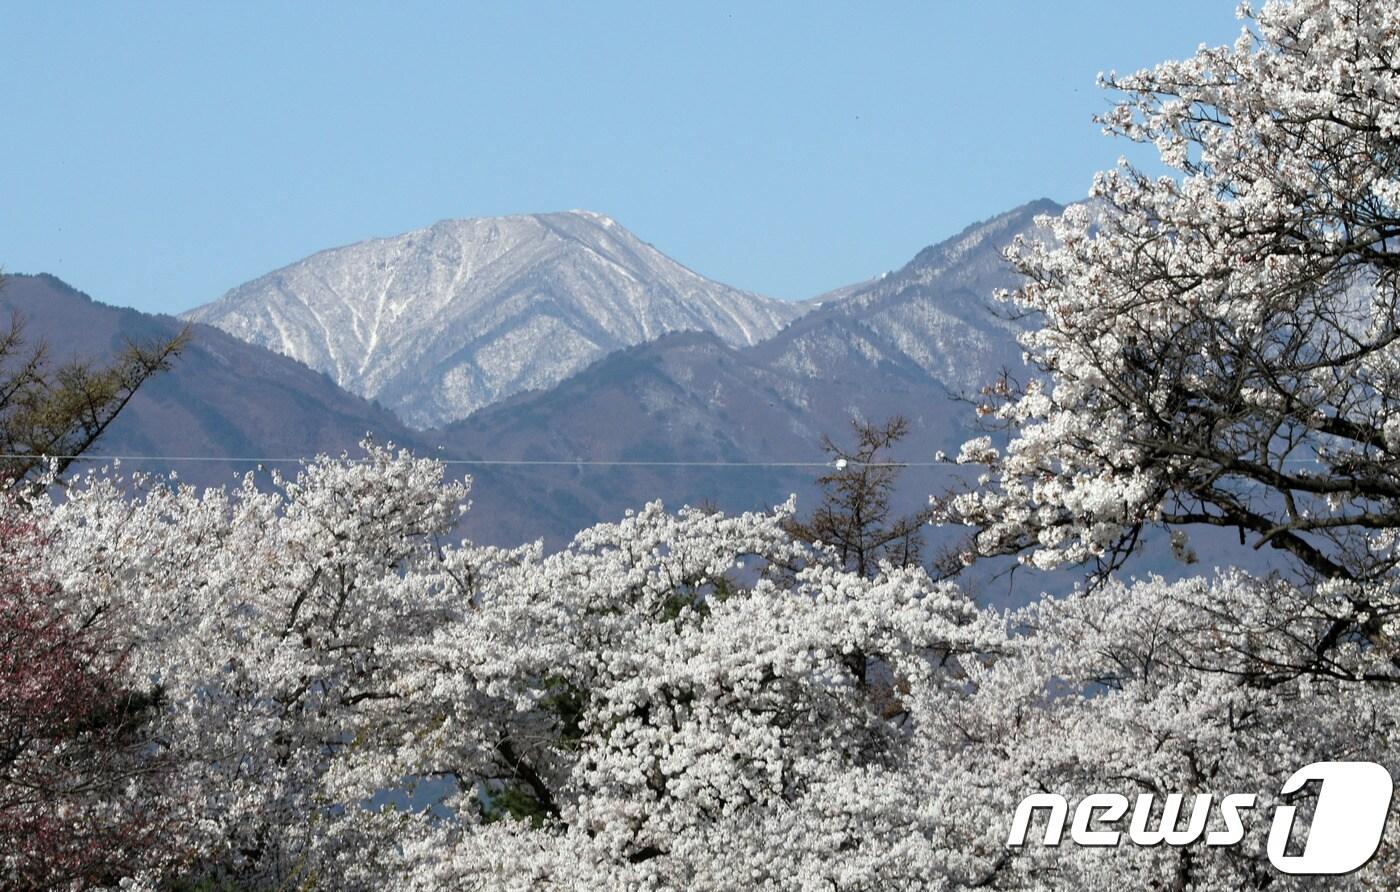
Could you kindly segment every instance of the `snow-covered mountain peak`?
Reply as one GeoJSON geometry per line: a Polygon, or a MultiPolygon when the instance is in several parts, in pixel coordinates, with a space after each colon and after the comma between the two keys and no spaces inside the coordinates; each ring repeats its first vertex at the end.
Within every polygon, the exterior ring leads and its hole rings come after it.
{"type": "Polygon", "coordinates": [[[524,389],[548,387],[606,353],[674,331],[709,331],[736,347],[764,341],[805,309],[800,305],[766,298],[709,280],[669,258],[602,213],[577,211],[447,220],[410,232],[323,251],[238,287],[186,316],[295,358],[329,374],[343,387],[396,409],[410,424],[422,427],[443,424],[524,389]]]}

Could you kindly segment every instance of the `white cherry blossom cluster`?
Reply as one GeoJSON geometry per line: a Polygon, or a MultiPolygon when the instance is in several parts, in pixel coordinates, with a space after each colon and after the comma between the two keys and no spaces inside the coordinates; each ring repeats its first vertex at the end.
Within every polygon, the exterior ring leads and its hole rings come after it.
{"type": "MultiPolygon", "coordinates": [[[[1298,653],[1361,596],[1339,584],[1319,591],[1230,573],[1210,581],[1117,583],[1006,615],[977,608],[952,583],[932,581],[922,570],[888,568],[871,580],[838,568],[835,557],[789,538],[782,526],[793,506],[736,517],[650,505],[618,523],[589,528],[558,554],[447,544],[467,484],[444,480],[443,465],[369,444],[364,458],[318,458],[293,478],[200,493],[172,482],[100,475],[29,507],[47,539],[41,555],[68,604],[98,617],[129,655],[133,677],[159,682],[165,693],[152,736],[176,768],[159,788],[163,807],[183,814],[174,868],[131,883],[230,882],[235,888],[436,889],[823,889],[1106,888],[1169,877],[1189,888],[1239,888],[1272,876],[1270,888],[1291,888],[1260,855],[1269,799],[1294,767],[1322,758],[1396,758],[1396,698],[1364,678],[1385,671],[1392,653],[1354,641],[1332,650],[1327,673],[1297,673],[1298,653]],[[1046,790],[1076,801],[1090,792],[1260,794],[1259,814],[1240,846],[1095,849],[1006,845],[1018,801],[1046,790]]],[[[1385,885],[1398,868],[1393,837],[1351,882],[1385,885]]]]}
{"type": "Polygon", "coordinates": [[[941,519],[973,525],[978,535],[968,555],[1016,553],[1040,568],[1095,559],[1119,567],[1145,524],[1225,526],[1287,555],[1314,577],[1375,579],[1396,566],[1400,461],[1393,444],[1400,391],[1400,214],[1400,6],[1368,0],[1300,0],[1243,10],[1250,23],[1234,46],[1202,47],[1194,56],[1133,74],[1103,78],[1121,99],[1102,119],[1108,132],[1155,147],[1173,176],[1149,176],[1126,163],[1096,177],[1089,201],[1043,222],[1051,237],[1018,242],[1007,252],[1025,283],[1004,297],[1035,322],[1023,339],[1027,359],[1040,373],[1027,382],[991,388],[982,411],[1010,436],[970,442],[959,459],[988,466],[981,486],[939,504],[941,519]]]}

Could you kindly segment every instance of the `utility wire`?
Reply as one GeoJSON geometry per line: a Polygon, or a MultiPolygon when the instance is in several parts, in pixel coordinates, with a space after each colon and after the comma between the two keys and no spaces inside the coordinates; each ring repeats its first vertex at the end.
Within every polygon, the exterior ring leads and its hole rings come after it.
{"type": "MultiPolygon", "coordinates": [[[[852,460],[815,461],[700,461],[556,459],[551,460],[501,459],[468,459],[436,458],[438,462],[447,465],[480,466],[542,466],[637,467],[758,468],[828,468],[843,469],[850,466],[871,468],[962,467],[951,462],[876,462],[864,463],[852,460]]],[[[251,457],[122,455],[96,454],[67,455],[0,453],[0,459],[101,461],[238,463],[243,464],[302,463],[309,461],[314,457],[251,457]]]]}
{"type": "MultiPolygon", "coordinates": [[[[557,459],[473,459],[435,458],[441,464],[453,466],[621,467],[682,468],[818,468],[842,470],[848,467],[881,468],[945,468],[972,469],[978,465],[963,465],[951,460],[937,461],[908,461],[860,462],[852,459],[780,461],[633,460],[557,459]]],[[[297,464],[314,460],[315,456],[297,457],[168,456],[144,455],[0,453],[0,460],[54,460],[100,462],[104,461],[262,464],[288,463],[297,464]]],[[[1319,464],[1317,459],[1290,458],[1282,460],[1282,464],[1319,464]]],[[[431,458],[431,453],[420,457],[431,458]]]]}

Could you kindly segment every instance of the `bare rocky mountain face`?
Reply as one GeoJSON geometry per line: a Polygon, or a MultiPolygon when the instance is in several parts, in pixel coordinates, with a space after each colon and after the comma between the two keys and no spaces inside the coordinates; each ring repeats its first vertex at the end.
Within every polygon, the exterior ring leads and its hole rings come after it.
{"type": "Polygon", "coordinates": [[[770,337],[805,310],[804,305],[765,298],[706,279],[669,258],[604,215],[574,212],[444,221],[422,230],[323,251],[232,290],[219,299],[185,315],[326,372],[343,388],[386,405],[414,428],[446,424],[523,390],[549,388],[606,354],[678,331],[706,331],[732,346],[750,346],[770,337]]]}

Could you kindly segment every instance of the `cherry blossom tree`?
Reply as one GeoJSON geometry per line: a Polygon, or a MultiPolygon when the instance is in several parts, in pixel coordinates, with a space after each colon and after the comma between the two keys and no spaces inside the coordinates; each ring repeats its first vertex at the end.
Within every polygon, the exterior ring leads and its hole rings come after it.
{"type": "MultiPolygon", "coordinates": [[[[850,770],[885,772],[904,761],[911,715],[904,702],[914,685],[945,684],[960,656],[976,651],[975,609],[954,587],[934,585],[921,570],[891,568],[871,579],[839,569],[836,556],[795,541],[783,529],[792,509],[730,518],[693,509],[669,516],[654,504],[620,523],[584,530],[564,552],[544,557],[537,545],[511,551],[441,543],[465,504],[465,484],[443,482],[443,465],[371,445],[364,460],[321,459],[264,492],[248,481],[230,493],[139,482],[135,499],[116,478],[96,473],[61,501],[35,507],[55,539],[55,570],[75,609],[102,610],[127,632],[133,666],[158,678],[165,695],[159,728],[166,755],[184,765],[174,798],[195,804],[189,837],[208,879],[274,887],[326,876],[362,876],[367,887],[406,871],[402,860],[415,851],[441,854],[426,876],[495,877],[485,846],[508,830],[525,846],[586,850],[588,859],[648,882],[722,864],[696,841],[736,832],[731,822],[797,803],[850,770]],[[448,826],[362,808],[384,790],[447,778],[448,826]],[[858,650],[881,667],[869,677],[852,672],[848,655],[858,650]]],[[[577,877],[573,867],[549,876],[567,887],[577,877]]]]}
{"type": "Polygon", "coordinates": [[[1033,322],[1022,344],[1040,374],[1021,384],[1006,379],[991,390],[983,412],[1010,430],[1004,449],[989,436],[965,444],[960,459],[988,467],[979,487],[941,502],[941,517],[979,530],[967,556],[1015,553],[1040,566],[1098,560],[1105,572],[1123,565],[1149,525],[1168,526],[1183,547],[1187,526],[1226,528],[1244,544],[1284,554],[1302,580],[1350,582],[1300,671],[1324,671],[1332,649],[1352,635],[1378,640],[1395,613],[1396,530],[1400,527],[1400,260],[1400,13],[1393,4],[1348,0],[1301,0],[1264,6],[1232,47],[1203,48],[1191,58],[1104,82],[1122,98],[1102,119],[1108,132],[1154,147],[1174,176],[1154,177],[1125,163],[1095,179],[1090,201],[1046,222],[1053,239],[1015,244],[1008,254],[1026,282],[1006,297],[1033,322]]]}
{"type": "MultiPolygon", "coordinates": [[[[1358,681],[1389,666],[1389,651],[1351,638],[1336,647],[1331,675],[1292,672],[1350,582],[1314,588],[1231,573],[1210,581],[1116,583],[1005,615],[977,608],[954,584],[888,564],[870,578],[844,568],[839,553],[791,538],[791,505],[737,517],[651,505],[619,522],[586,529],[556,555],[532,546],[506,550],[447,542],[468,490],[439,463],[370,444],[363,458],[317,458],[293,476],[210,491],[96,472],[57,501],[40,500],[31,508],[49,544],[41,553],[68,611],[101,616],[137,674],[158,679],[164,694],[153,722],[161,757],[179,764],[148,805],[182,815],[169,840],[193,857],[138,878],[149,886],[235,884],[238,888],[815,889],[1033,888],[1052,875],[1058,884],[1090,889],[1165,876],[1184,888],[1305,888],[1270,871],[1260,853],[1267,820],[1252,820],[1237,847],[1009,848],[1006,842],[1019,799],[1031,792],[1136,794],[1258,792],[1261,815],[1292,769],[1320,758],[1394,758],[1397,707],[1387,688],[1358,681]],[[419,792],[417,809],[384,806],[391,790],[419,792]]],[[[1391,838],[1354,881],[1384,886],[1398,869],[1391,838]]]]}
{"type": "Polygon", "coordinates": [[[465,505],[463,484],[443,484],[441,467],[375,448],[361,461],[326,459],[311,464],[291,480],[277,475],[261,490],[250,474],[236,489],[199,492],[170,480],[125,479],[98,471],[71,486],[63,501],[42,500],[33,506],[51,537],[51,569],[73,612],[97,616],[126,643],[131,672],[158,680],[164,695],[157,726],[162,757],[180,764],[179,783],[169,788],[170,805],[189,804],[181,843],[198,854],[196,878],[278,888],[306,879],[313,840],[331,844],[336,811],[348,804],[327,795],[324,781],[346,753],[356,750],[377,702],[393,697],[386,686],[391,647],[446,619],[448,593],[425,590],[430,581],[408,574],[420,562],[435,560],[435,536],[445,534],[465,505]]]}
{"type": "MultiPolygon", "coordinates": [[[[1331,625],[1334,591],[1319,592],[1278,579],[1266,581],[1232,570],[1218,576],[1169,583],[1155,577],[1127,584],[1116,579],[1070,597],[1046,598],[1008,617],[1001,657],[971,667],[969,696],[929,704],[962,734],[939,781],[945,790],[983,791],[981,827],[999,829],[995,837],[963,846],[970,856],[980,851],[985,886],[1032,889],[1043,883],[1059,888],[1270,889],[1319,888],[1319,877],[1290,877],[1273,870],[1264,850],[1284,781],[1297,769],[1318,760],[1356,760],[1396,765],[1400,704],[1390,687],[1357,680],[1388,667],[1395,652],[1352,641],[1336,648],[1331,675],[1300,674],[1292,668],[1311,656],[1313,643],[1331,625]],[[1168,795],[1184,801],[1173,829],[1185,830],[1199,812],[1200,834],[1189,844],[1130,844],[1127,816],[1116,826],[1123,844],[1105,849],[1061,844],[1005,847],[1016,798],[1041,791],[1063,795],[1073,808],[1088,794],[1118,793],[1135,805],[1144,796],[1154,805],[1143,824],[1157,829],[1168,795]],[[1232,792],[1256,796],[1244,817],[1242,839],[1231,845],[1205,845],[1206,834],[1225,829],[1219,803],[1232,792]],[[997,788],[1016,794],[997,802],[997,788]]],[[[1355,875],[1326,878],[1327,888],[1387,888],[1400,876],[1400,835],[1391,816],[1377,856],[1355,875]]]]}
{"type": "MultiPolygon", "coordinates": [[[[1400,234],[1400,15],[1390,3],[1305,1],[1265,5],[1233,47],[1203,48],[1191,59],[1104,81],[1122,99],[1102,120],[1109,132],[1155,147],[1172,176],[1152,177],[1126,163],[1096,178],[1090,201],[1043,223],[1051,238],[1017,243],[1008,254],[1025,284],[1005,296],[1031,323],[1022,344],[1039,374],[1022,383],[1006,378],[989,389],[982,413],[1004,433],[967,442],[959,460],[986,467],[976,488],[937,502],[939,519],[971,525],[976,531],[966,556],[1013,555],[1041,567],[1096,562],[1095,587],[1062,599],[1047,598],[1012,618],[1002,656],[973,668],[973,696],[941,705],[968,737],[958,765],[971,769],[975,752],[1011,773],[1000,781],[1020,791],[1055,791],[1071,799],[1106,790],[1130,797],[1256,791],[1264,815],[1290,771],[1315,759],[1360,759],[1395,765],[1396,597],[1397,462],[1397,238],[1400,234]],[[1166,526],[1181,549],[1189,532],[1218,526],[1252,547],[1277,550],[1292,568],[1283,578],[1262,581],[1235,571],[1208,580],[1120,582],[1116,577],[1151,526],[1166,526]]],[[[1257,822],[1238,846],[1031,847],[992,859],[988,885],[1034,885],[1036,872],[1068,887],[1281,888],[1313,882],[1269,871],[1257,822]]],[[[1342,882],[1368,888],[1395,885],[1397,830],[1392,819],[1374,862],[1342,882]]]]}
{"type": "Polygon", "coordinates": [[[0,885],[14,889],[86,888],[171,863],[180,853],[164,846],[168,812],[156,806],[149,790],[167,765],[149,756],[146,719],[158,696],[140,687],[125,669],[123,654],[98,628],[98,617],[69,614],[57,606],[56,588],[40,565],[39,552],[46,544],[10,495],[0,495],[0,854],[0,885]]]}

